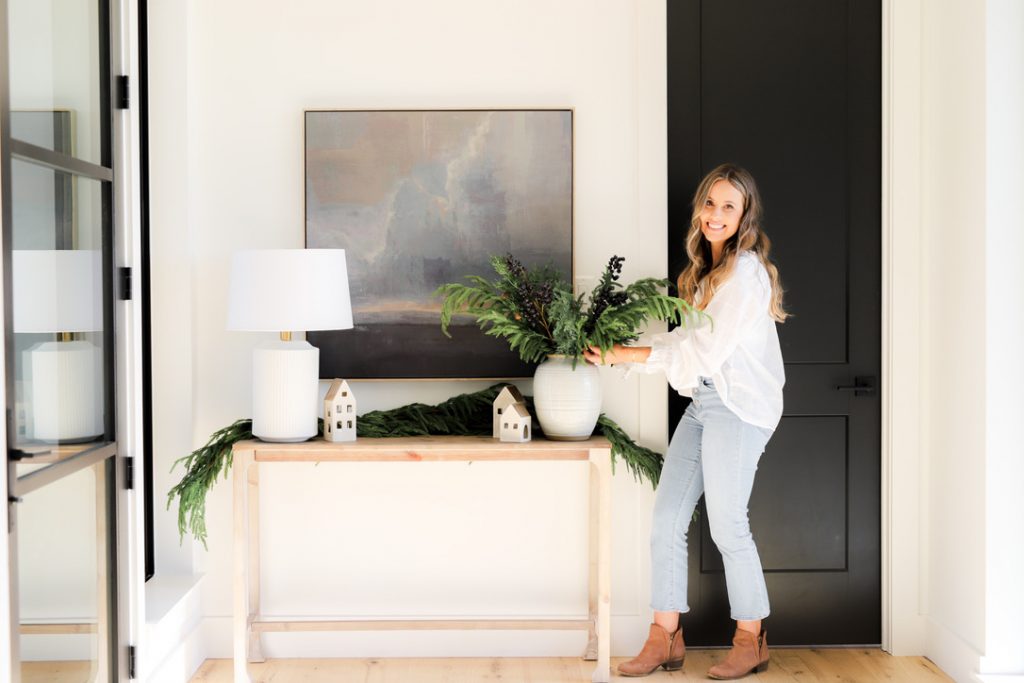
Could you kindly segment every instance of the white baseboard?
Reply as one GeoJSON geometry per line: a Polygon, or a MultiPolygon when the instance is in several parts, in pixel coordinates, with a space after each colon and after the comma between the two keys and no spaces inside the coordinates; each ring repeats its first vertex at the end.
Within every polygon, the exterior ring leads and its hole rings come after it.
{"type": "Polygon", "coordinates": [[[973,674],[972,681],[978,683],[1024,683],[1024,674],[973,674]]]}
{"type": "Polygon", "coordinates": [[[925,655],[945,673],[958,683],[976,683],[982,655],[977,649],[943,625],[929,618],[925,655]]]}

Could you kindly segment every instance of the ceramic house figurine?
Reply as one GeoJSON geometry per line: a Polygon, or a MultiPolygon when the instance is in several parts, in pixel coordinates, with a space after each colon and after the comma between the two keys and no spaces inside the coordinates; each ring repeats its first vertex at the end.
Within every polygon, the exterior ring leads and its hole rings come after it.
{"type": "Polygon", "coordinates": [[[508,442],[519,443],[531,441],[531,431],[532,419],[524,402],[518,402],[509,406],[503,411],[500,438],[501,442],[508,442]]]}
{"type": "Polygon", "coordinates": [[[356,410],[356,402],[348,382],[344,380],[334,379],[324,399],[324,440],[332,442],[350,442],[356,440],[356,427],[357,423],[356,410]]]}
{"type": "Polygon", "coordinates": [[[507,385],[502,388],[493,403],[493,428],[492,437],[496,439],[501,437],[502,416],[505,409],[516,403],[522,403],[524,400],[522,395],[516,387],[511,385],[507,385]]]}

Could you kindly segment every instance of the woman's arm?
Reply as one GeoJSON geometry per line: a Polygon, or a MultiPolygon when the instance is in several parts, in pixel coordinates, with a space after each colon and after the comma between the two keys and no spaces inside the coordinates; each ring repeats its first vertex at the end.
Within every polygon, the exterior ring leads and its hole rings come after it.
{"type": "MultiPolygon", "coordinates": [[[[670,332],[654,335],[651,347],[616,347],[604,355],[604,363],[629,363],[626,368],[646,373],[664,371],[670,384],[679,391],[697,384],[697,376],[713,376],[734,351],[751,326],[767,313],[771,287],[762,280],[758,265],[753,261],[738,262],[735,272],[717,291],[705,311],[712,318],[713,324],[692,328],[680,327],[670,332]]],[[[600,353],[586,355],[589,361],[601,364],[600,353]]]]}
{"type": "Polygon", "coordinates": [[[632,347],[616,344],[602,355],[600,347],[592,346],[584,352],[584,358],[589,362],[599,365],[606,364],[631,363],[645,363],[651,352],[651,347],[645,346],[632,347]]]}

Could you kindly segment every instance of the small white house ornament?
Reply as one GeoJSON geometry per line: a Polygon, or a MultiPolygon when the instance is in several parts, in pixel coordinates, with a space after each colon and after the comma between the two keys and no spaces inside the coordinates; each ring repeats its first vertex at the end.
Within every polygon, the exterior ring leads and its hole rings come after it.
{"type": "Polygon", "coordinates": [[[531,433],[532,419],[524,402],[519,402],[511,405],[503,411],[500,438],[502,442],[522,443],[531,441],[531,433]]]}
{"type": "Polygon", "coordinates": [[[332,442],[350,442],[356,440],[356,427],[357,423],[356,408],[356,401],[349,385],[346,380],[334,379],[324,399],[324,440],[332,442]]]}
{"type": "Polygon", "coordinates": [[[514,386],[510,385],[506,385],[502,389],[493,402],[493,425],[492,438],[499,439],[501,435],[502,416],[504,411],[511,405],[524,402],[524,398],[518,389],[514,386]]]}

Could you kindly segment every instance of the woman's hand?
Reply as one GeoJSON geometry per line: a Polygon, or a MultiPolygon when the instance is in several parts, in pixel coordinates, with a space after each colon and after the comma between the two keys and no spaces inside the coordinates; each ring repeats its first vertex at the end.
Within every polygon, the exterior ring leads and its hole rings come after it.
{"type": "Polygon", "coordinates": [[[592,346],[585,350],[583,354],[586,361],[597,365],[605,365],[629,362],[637,362],[641,363],[645,362],[650,352],[650,347],[629,347],[617,344],[603,354],[603,360],[600,348],[596,346],[592,346]]]}

